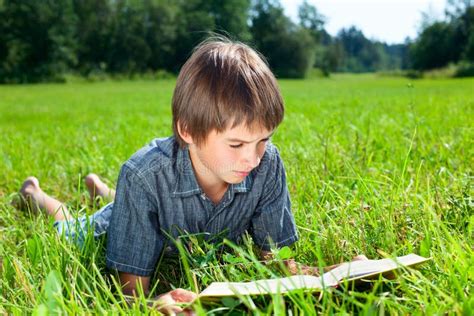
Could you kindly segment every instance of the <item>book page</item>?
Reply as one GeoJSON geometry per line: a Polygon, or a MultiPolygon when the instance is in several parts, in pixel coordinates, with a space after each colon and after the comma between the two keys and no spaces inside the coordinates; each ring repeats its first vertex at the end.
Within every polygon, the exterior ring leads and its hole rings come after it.
{"type": "Polygon", "coordinates": [[[354,261],[344,263],[320,277],[299,275],[284,278],[261,280],[250,282],[214,282],[198,295],[200,298],[245,295],[280,294],[299,289],[317,290],[338,285],[343,280],[355,280],[395,270],[402,266],[412,266],[426,261],[431,259],[412,254],[393,259],[369,260],[354,261]]]}
{"type": "Polygon", "coordinates": [[[298,289],[310,289],[321,288],[321,277],[299,275],[283,278],[262,280],[250,282],[214,282],[198,295],[201,297],[209,297],[211,296],[216,297],[223,296],[248,295],[274,294],[283,293],[298,289]]]}
{"type": "Polygon", "coordinates": [[[377,260],[364,260],[348,262],[344,263],[332,270],[324,274],[323,277],[322,282],[324,286],[334,286],[344,279],[351,280],[355,280],[395,270],[402,266],[410,266],[424,262],[430,259],[413,254],[404,256],[393,259],[390,258],[377,260]]]}

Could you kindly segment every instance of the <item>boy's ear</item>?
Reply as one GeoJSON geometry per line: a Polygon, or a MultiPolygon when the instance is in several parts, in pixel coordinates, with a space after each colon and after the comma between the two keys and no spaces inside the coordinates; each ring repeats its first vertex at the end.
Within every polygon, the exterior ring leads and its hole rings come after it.
{"type": "Polygon", "coordinates": [[[183,129],[182,128],[180,122],[177,122],[177,129],[180,137],[189,145],[194,143],[193,140],[192,136],[183,129]]]}

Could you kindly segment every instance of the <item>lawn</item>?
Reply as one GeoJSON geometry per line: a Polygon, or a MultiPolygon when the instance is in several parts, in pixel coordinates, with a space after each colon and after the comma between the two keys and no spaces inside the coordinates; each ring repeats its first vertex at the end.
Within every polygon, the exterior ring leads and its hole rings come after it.
{"type": "MultiPolygon", "coordinates": [[[[196,307],[201,312],[225,313],[298,314],[325,313],[399,314],[474,314],[474,270],[473,155],[474,79],[418,80],[360,75],[337,75],[328,79],[280,80],[286,106],[285,120],[272,138],[285,162],[293,209],[300,237],[293,250],[294,258],[303,263],[322,266],[347,260],[360,253],[378,259],[388,255],[404,255],[412,252],[434,259],[417,270],[407,271],[393,280],[378,279],[361,289],[349,285],[325,291],[320,295],[298,292],[285,297],[273,296],[261,298],[232,299],[196,307]]],[[[139,301],[129,307],[121,294],[113,289],[114,279],[105,271],[104,240],[88,239],[81,250],[57,237],[50,219],[15,210],[9,204],[26,176],[36,175],[46,192],[66,202],[75,213],[93,213],[98,206],[89,205],[82,178],[91,171],[97,173],[114,187],[121,164],[138,149],[155,137],[171,135],[171,102],[174,80],[161,81],[138,81],[0,86],[0,313],[17,314],[31,313],[48,314],[57,309],[69,314],[111,313],[138,314],[148,311],[139,301]]],[[[155,278],[154,295],[172,287],[203,288],[214,280],[244,281],[283,275],[276,265],[264,266],[255,260],[250,242],[223,254],[219,248],[204,244],[194,237],[195,245],[179,260],[171,258],[160,261],[155,278]]]]}

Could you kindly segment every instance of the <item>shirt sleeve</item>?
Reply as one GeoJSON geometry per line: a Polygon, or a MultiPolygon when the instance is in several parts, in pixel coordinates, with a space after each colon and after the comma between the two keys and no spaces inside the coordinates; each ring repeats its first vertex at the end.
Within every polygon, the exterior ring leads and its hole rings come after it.
{"type": "Polygon", "coordinates": [[[107,235],[106,264],[108,268],[140,276],[148,276],[152,274],[154,270],[160,254],[163,248],[164,238],[159,228],[158,211],[156,195],[151,194],[152,190],[146,179],[143,178],[134,167],[126,164],[122,168],[118,180],[116,194],[107,235]]]}
{"type": "Polygon", "coordinates": [[[264,250],[270,250],[272,246],[281,247],[290,245],[298,240],[298,236],[295,223],[294,218],[291,212],[291,203],[286,181],[286,176],[283,163],[276,148],[269,154],[268,168],[262,196],[257,205],[256,211],[251,221],[251,227],[250,232],[255,244],[264,250]]]}

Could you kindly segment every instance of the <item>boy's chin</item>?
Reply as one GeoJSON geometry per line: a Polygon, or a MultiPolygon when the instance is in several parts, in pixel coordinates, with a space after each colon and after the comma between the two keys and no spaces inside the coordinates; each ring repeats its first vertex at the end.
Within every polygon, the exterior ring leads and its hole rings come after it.
{"type": "Polygon", "coordinates": [[[228,184],[238,184],[245,180],[246,177],[239,176],[237,175],[230,175],[232,176],[228,176],[225,180],[228,184]]]}

